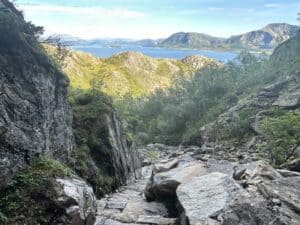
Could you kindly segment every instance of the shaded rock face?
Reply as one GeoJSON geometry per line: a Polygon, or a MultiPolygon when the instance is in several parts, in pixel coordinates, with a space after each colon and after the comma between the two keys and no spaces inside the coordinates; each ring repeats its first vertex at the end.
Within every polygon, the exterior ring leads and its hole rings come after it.
{"type": "Polygon", "coordinates": [[[128,141],[127,137],[122,133],[121,123],[113,111],[110,115],[106,115],[107,123],[108,124],[109,138],[112,150],[111,151],[111,158],[109,159],[114,169],[114,177],[118,180],[120,184],[125,184],[129,182],[133,181],[141,176],[141,164],[140,160],[139,155],[134,145],[128,141]]]}
{"type": "MultiPolygon", "coordinates": [[[[4,185],[15,173],[26,165],[35,158],[41,155],[45,155],[60,160],[65,160],[74,147],[74,142],[72,126],[72,116],[67,99],[67,87],[69,83],[68,79],[54,67],[45,55],[41,53],[37,43],[24,41],[16,50],[13,46],[5,49],[0,48],[0,84],[0,187],[4,185]]],[[[0,12],[19,17],[20,23],[24,20],[12,6],[5,1],[3,1],[5,7],[9,9],[7,12],[0,12]]]]}

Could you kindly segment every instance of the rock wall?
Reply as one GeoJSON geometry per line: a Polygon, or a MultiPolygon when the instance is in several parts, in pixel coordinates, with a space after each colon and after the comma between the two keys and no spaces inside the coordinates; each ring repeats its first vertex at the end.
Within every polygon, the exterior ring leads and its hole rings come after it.
{"type": "Polygon", "coordinates": [[[140,177],[140,172],[141,164],[140,160],[139,155],[133,143],[129,142],[125,135],[122,134],[121,123],[113,111],[110,115],[106,115],[109,133],[109,139],[111,144],[112,150],[112,155],[111,160],[114,170],[115,174],[115,178],[119,181],[120,184],[124,184],[128,181],[132,181],[140,177]]]}
{"type": "MultiPolygon", "coordinates": [[[[57,159],[62,161],[66,159],[74,147],[74,140],[72,126],[72,116],[67,99],[67,87],[69,84],[69,79],[57,70],[39,47],[33,37],[21,30],[17,30],[15,34],[11,34],[12,38],[20,36],[27,37],[21,41],[17,47],[13,45],[0,48],[0,157],[0,187],[6,183],[15,173],[26,165],[35,158],[44,155],[57,159]]],[[[7,18],[20,24],[28,30],[28,26],[23,19],[23,18],[13,7],[7,0],[1,0],[2,7],[0,13],[7,18]]]]}

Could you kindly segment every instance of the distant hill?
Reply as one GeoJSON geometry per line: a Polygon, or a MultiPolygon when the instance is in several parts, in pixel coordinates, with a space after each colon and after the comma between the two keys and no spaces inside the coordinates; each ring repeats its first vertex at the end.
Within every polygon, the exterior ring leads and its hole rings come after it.
{"type": "Polygon", "coordinates": [[[49,36],[43,37],[42,37],[40,41],[45,42],[54,43],[58,42],[63,45],[68,46],[81,45],[85,45],[89,43],[88,41],[68,34],[54,34],[49,36]]]}
{"type": "Polygon", "coordinates": [[[233,36],[226,40],[226,44],[230,47],[236,48],[240,48],[263,49],[272,49],[287,40],[296,35],[299,30],[298,26],[291,25],[284,23],[273,23],[275,24],[270,24],[265,27],[261,29],[256,31],[252,31],[241,35],[233,36]]]}
{"type": "Polygon", "coordinates": [[[233,36],[227,39],[210,36],[205,34],[197,33],[184,33],[182,32],[173,34],[168,38],[163,41],[159,44],[162,47],[170,47],[168,48],[177,47],[189,48],[204,49],[249,49],[255,50],[272,49],[274,48],[283,42],[296,35],[300,28],[297,26],[284,23],[273,23],[275,24],[270,24],[263,28],[259,30],[249,32],[244,34],[233,36]]]}
{"type": "Polygon", "coordinates": [[[144,40],[135,41],[134,44],[139,45],[145,47],[155,47],[159,46],[159,44],[165,39],[159,39],[155,40],[149,39],[142,39],[144,40]]]}
{"type": "Polygon", "coordinates": [[[206,34],[192,32],[190,33],[179,32],[172,35],[168,38],[162,41],[159,45],[165,47],[173,47],[194,48],[217,48],[222,46],[225,41],[225,39],[211,36],[206,34]]]}
{"type": "Polygon", "coordinates": [[[54,35],[50,37],[59,39],[62,44],[70,46],[83,45],[89,46],[98,45],[111,47],[126,46],[130,45],[148,47],[178,48],[200,49],[215,50],[254,50],[258,51],[265,50],[272,50],[280,44],[294,36],[299,32],[300,28],[299,26],[292,25],[284,23],[274,23],[266,26],[261,29],[238,35],[235,35],[228,38],[223,38],[211,36],[203,33],[189,32],[178,32],[165,39],[145,39],[136,41],[128,39],[101,39],[85,40],[68,35],[54,35]]]}
{"type": "MultiPolygon", "coordinates": [[[[59,62],[62,67],[64,72],[68,75],[71,81],[71,86],[75,88],[86,89],[90,89],[94,85],[100,85],[103,91],[111,96],[121,97],[127,94],[134,96],[140,96],[151,93],[159,88],[166,88],[170,86],[173,79],[182,74],[188,76],[208,65],[218,65],[220,64],[212,59],[201,56],[191,56],[182,60],[164,59],[155,59],[137,52],[123,52],[109,58],[98,58],[85,53],[74,51],[70,51],[66,57],[61,61],[59,62]]],[[[46,45],[47,52],[55,58],[62,58],[57,56],[57,49],[52,46],[46,45]]]]}

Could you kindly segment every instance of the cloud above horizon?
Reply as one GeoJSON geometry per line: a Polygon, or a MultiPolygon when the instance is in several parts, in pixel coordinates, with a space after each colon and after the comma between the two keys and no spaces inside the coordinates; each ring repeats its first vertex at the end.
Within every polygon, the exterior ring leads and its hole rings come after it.
{"type": "Polygon", "coordinates": [[[109,9],[97,6],[98,7],[90,7],[70,6],[48,5],[37,5],[31,4],[33,5],[20,4],[19,7],[21,9],[27,13],[33,14],[36,13],[40,13],[53,14],[58,13],[62,14],[62,13],[67,15],[70,14],[75,14],[89,16],[93,15],[95,16],[100,15],[103,17],[107,17],[107,16],[111,17],[126,18],[138,18],[146,16],[144,13],[136,11],[132,11],[127,9],[117,8],[113,9],[109,9]]]}
{"type": "Polygon", "coordinates": [[[71,0],[67,1],[55,0],[17,0],[18,8],[24,11],[26,19],[31,21],[36,24],[44,26],[48,34],[53,33],[64,33],[88,39],[93,38],[129,38],[134,39],[167,37],[172,33],[182,31],[191,31],[205,33],[216,36],[224,37],[245,32],[263,27],[268,23],[281,22],[296,24],[297,13],[300,12],[300,0],[274,0],[270,1],[266,0],[254,0],[247,2],[236,0],[229,1],[221,0],[139,0],[71,0]]]}

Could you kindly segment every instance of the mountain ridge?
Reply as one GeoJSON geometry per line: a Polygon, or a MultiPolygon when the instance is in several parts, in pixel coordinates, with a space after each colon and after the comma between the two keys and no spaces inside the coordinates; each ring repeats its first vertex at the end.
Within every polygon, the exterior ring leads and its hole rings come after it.
{"type": "MultiPolygon", "coordinates": [[[[71,81],[71,87],[88,90],[94,86],[100,86],[104,93],[117,98],[123,97],[130,93],[131,96],[138,97],[150,94],[159,89],[164,89],[170,86],[173,81],[177,77],[182,75],[186,77],[190,76],[194,73],[206,66],[215,65],[221,65],[217,61],[203,56],[191,56],[181,60],[169,59],[156,59],[138,52],[122,52],[108,58],[99,58],[87,53],[77,51],[69,50],[64,59],[58,62],[62,67],[63,71],[68,75],[71,81]]],[[[46,50],[53,58],[58,59],[58,49],[54,46],[48,45],[44,45],[46,50]]]]}
{"type": "Polygon", "coordinates": [[[55,35],[61,37],[60,39],[62,43],[70,46],[83,45],[101,45],[110,46],[131,45],[135,45],[145,47],[181,48],[194,49],[221,50],[254,50],[259,51],[268,50],[272,50],[277,46],[283,42],[296,35],[300,28],[299,26],[285,23],[271,23],[259,29],[237,35],[233,35],[227,38],[215,36],[197,32],[179,32],[172,34],[168,37],[159,39],[151,39],[131,40],[119,38],[120,39],[100,39],[84,40],[68,35],[66,40],[63,35],[55,35]],[[79,40],[77,43],[76,39],[79,40]]]}

